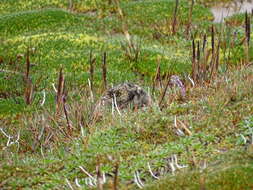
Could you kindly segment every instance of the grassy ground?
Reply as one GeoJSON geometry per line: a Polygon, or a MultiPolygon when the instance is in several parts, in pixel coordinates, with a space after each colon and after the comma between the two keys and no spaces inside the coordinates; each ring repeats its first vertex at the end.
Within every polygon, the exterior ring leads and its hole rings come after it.
{"type": "Polygon", "coordinates": [[[244,26],[244,15],[238,15],[227,19],[226,24],[215,24],[215,48],[219,43],[218,69],[211,79],[201,80],[193,86],[187,76],[192,73],[192,36],[198,41],[202,39],[205,32],[208,43],[200,54],[203,69],[211,60],[211,56],[206,55],[212,50],[211,37],[212,15],[208,9],[197,2],[193,9],[191,23],[189,24],[190,2],[180,1],[177,16],[177,22],[174,33],[172,27],[175,2],[170,0],[121,1],[120,6],[124,14],[123,19],[119,14],[117,6],[109,1],[74,1],[71,7],[67,1],[58,0],[46,1],[3,0],[0,6],[0,158],[0,189],[84,189],[93,188],[84,182],[91,179],[80,167],[84,168],[95,178],[104,172],[107,180],[104,189],[134,189],[138,188],[133,175],[138,172],[145,189],[216,189],[253,189],[252,164],[253,152],[252,148],[253,104],[252,92],[253,72],[252,62],[253,58],[252,40],[249,44],[247,60],[244,26]],[[150,94],[158,63],[160,63],[162,86],[157,85],[152,95],[153,105],[148,109],[135,112],[125,111],[120,115],[116,113],[112,114],[110,108],[98,122],[90,122],[90,115],[96,101],[103,93],[102,64],[103,52],[107,52],[107,81],[109,86],[125,81],[131,81],[143,86],[150,94]],[[60,67],[64,70],[67,114],[56,114],[56,95],[53,86],[57,86],[60,67]],[[177,74],[182,78],[187,90],[186,99],[181,99],[179,90],[170,87],[160,108],[158,104],[168,75],[177,74]],[[87,81],[91,79],[90,71],[90,54],[95,60],[95,69],[93,79],[93,98],[87,81]],[[175,154],[179,164],[188,167],[174,171],[170,165],[173,161],[175,154]],[[133,46],[129,55],[127,51],[128,43],[124,35],[127,31],[131,35],[133,46]],[[25,101],[31,88],[33,92],[31,102],[25,101]],[[29,73],[29,80],[25,80],[27,69],[27,62],[30,62],[29,73]],[[148,162],[151,167],[158,180],[151,176],[148,167],[148,162]],[[186,33],[190,24],[190,34],[186,33]],[[178,127],[183,132],[178,135],[178,127]]]}

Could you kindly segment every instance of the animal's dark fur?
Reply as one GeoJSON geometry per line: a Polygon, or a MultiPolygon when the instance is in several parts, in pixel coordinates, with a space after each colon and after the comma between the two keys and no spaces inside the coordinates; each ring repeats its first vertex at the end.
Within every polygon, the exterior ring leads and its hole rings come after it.
{"type": "Polygon", "coordinates": [[[148,94],[148,93],[144,91],[141,87],[135,84],[126,82],[118,85],[106,91],[102,97],[100,99],[96,105],[93,114],[93,119],[97,118],[97,117],[102,115],[103,112],[106,107],[109,107],[113,105],[115,108],[117,105],[118,109],[132,108],[130,107],[134,108],[133,109],[145,107],[151,105],[151,98],[148,94]]]}
{"type": "Polygon", "coordinates": [[[130,83],[122,83],[108,90],[105,94],[101,99],[101,100],[105,102],[103,103],[110,104],[116,100],[117,106],[121,109],[125,108],[132,104],[134,106],[139,108],[142,107],[149,106],[151,102],[151,98],[142,88],[137,85],[130,83]]]}

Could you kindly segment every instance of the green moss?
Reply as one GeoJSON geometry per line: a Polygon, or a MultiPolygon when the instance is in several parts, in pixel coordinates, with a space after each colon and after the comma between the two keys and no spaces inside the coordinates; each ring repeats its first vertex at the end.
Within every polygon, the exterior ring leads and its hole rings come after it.
{"type": "Polygon", "coordinates": [[[69,28],[76,25],[82,21],[79,17],[72,14],[66,11],[59,9],[44,9],[40,10],[34,10],[14,13],[6,15],[1,16],[0,19],[1,22],[0,27],[0,31],[5,37],[11,35],[24,35],[24,36],[33,34],[54,31],[59,31],[59,29],[66,28],[64,29],[69,28]]]}

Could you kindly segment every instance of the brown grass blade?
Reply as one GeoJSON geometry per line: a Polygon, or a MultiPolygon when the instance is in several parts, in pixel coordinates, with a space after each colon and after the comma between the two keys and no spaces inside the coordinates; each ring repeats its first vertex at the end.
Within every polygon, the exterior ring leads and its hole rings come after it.
{"type": "Polygon", "coordinates": [[[59,114],[61,112],[63,103],[63,99],[64,85],[64,78],[62,65],[59,72],[58,82],[57,93],[56,112],[56,114],[59,114]]]}
{"type": "Polygon", "coordinates": [[[103,78],[104,90],[108,89],[107,88],[107,67],[106,63],[107,59],[107,54],[108,53],[104,52],[103,57],[103,61],[102,68],[103,78]]]}
{"type": "Polygon", "coordinates": [[[29,78],[30,66],[30,53],[29,48],[27,48],[26,59],[26,74],[25,75],[27,79],[29,78]]]}
{"type": "Polygon", "coordinates": [[[179,0],[175,0],[176,2],[173,16],[172,31],[172,32],[174,35],[176,31],[177,19],[177,15],[179,3],[179,0]]]}
{"type": "Polygon", "coordinates": [[[113,185],[113,190],[118,190],[118,175],[119,165],[120,164],[116,163],[115,168],[113,174],[114,172],[113,185]]]}

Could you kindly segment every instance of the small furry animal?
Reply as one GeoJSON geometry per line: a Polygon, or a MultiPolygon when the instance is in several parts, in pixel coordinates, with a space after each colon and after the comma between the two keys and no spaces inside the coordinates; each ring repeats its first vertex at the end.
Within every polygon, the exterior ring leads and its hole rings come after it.
{"type": "Polygon", "coordinates": [[[131,105],[135,108],[135,107],[139,108],[143,107],[148,106],[151,104],[151,97],[139,86],[135,84],[126,82],[128,83],[123,83],[116,86],[106,91],[105,95],[103,97],[102,95],[101,101],[106,104],[112,104],[113,101],[116,107],[116,103],[119,109],[123,109],[126,108],[131,105]]]}
{"type": "Polygon", "coordinates": [[[112,89],[108,89],[100,99],[96,105],[93,114],[93,118],[98,116],[96,115],[101,115],[103,111],[106,107],[113,106],[118,108],[119,109],[123,109],[130,108],[137,109],[149,106],[151,105],[151,99],[150,95],[146,92],[139,86],[135,84],[127,82],[120,84],[111,88],[112,89]]]}

